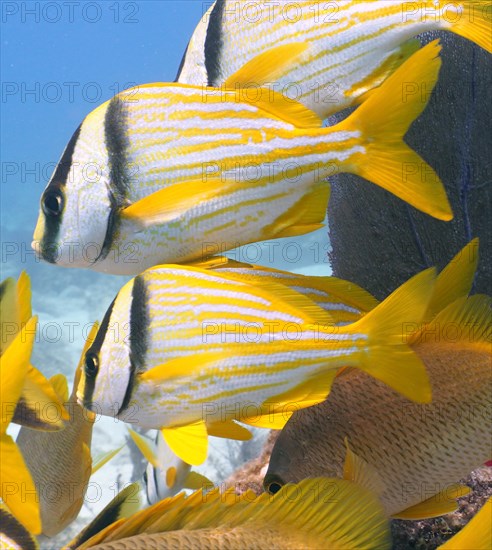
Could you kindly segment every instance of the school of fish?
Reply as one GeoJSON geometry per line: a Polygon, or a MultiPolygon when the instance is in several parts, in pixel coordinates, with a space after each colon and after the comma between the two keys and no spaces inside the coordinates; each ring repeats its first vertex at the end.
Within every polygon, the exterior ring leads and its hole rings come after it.
{"type": "MultiPolygon", "coordinates": [[[[81,354],[70,396],[66,378],[59,373],[48,380],[30,362],[38,321],[31,311],[30,279],[24,271],[17,280],[7,279],[1,283],[0,401],[0,547],[18,549],[38,548],[37,535],[54,536],[76,520],[91,475],[118,452],[119,448],[94,461],[90,449],[96,413],[138,425],[128,435],[149,462],[144,481],[149,507],[142,509],[137,482],[124,489],[65,548],[391,548],[390,518],[423,519],[452,512],[469,489],[456,482],[491,459],[492,356],[491,297],[471,294],[478,263],[478,239],[471,241],[437,276],[434,268],[420,271],[380,303],[356,284],[332,277],[306,276],[213,256],[209,243],[221,243],[221,251],[261,240],[305,234],[322,226],[330,193],[329,177],[344,172],[359,175],[436,219],[448,222],[453,216],[440,176],[403,141],[410,126],[424,110],[439,78],[441,45],[435,40],[422,47],[416,36],[428,30],[448,30],[492,52],[490,1],[394,0],[283,3],[218,0],[206,11],[190,40],[174,83],[150,83],[121,92],[89,113],[72,135],[43,193],[32,246],[38,256],[51,264],[133,276],[115,296],[100,324],[95,323],[81,354]],[[260,494],[222,491],[191,468],[207,460],[209,435],[243,441],[252,437],[248,426],[280,430],[260,494]],[[325,118],[348,107],[357,108],[334,127],[323,124],[325,118]],[[16,441],[6,432],[11,421],[22,426],[16,441]],[[59,412],[55,419],[43,413],[49,403],[59,412]],[[158,429],[154,444],[141,432],[158,429]],[[54,500],[46,488],[61,487],[54,500]],[[120,262],[123,251],[136,261],[120,262]],[[183,488],[197,490],[186,497],[183,488]]],[[[467,526],[440,548],[486,550],[492,546],[491,498],[467,526]]]]}

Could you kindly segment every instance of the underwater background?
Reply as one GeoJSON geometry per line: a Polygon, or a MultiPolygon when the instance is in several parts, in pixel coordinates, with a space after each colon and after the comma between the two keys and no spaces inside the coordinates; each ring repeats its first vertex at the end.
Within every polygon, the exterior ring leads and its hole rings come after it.
{"type": "MultiPolygon", "coordinates": [[[[39,322],[32,362],[47,378],[59,372],[67,376],[70,390],[84,341],[94,321],[100,320],[119,289],[130,277],[109,275],[80,269],[60,268],[36,259],[30,245],[39,209],[39,199],[67,142],[84,117],[96,107],[120,91],[137,84],[173,81],[189,39],[200,19],[212,3],[194,0],[127,2],[2,2],[1,65],[2,82],[1,125],[0,129],[2,178],[0,194],[1,279],[18,276],[23,269],[31,276],[33,314],[38,314],[39,322]]],[[[99,416],[93,429],[92,450],[93,457],[128,443],[118,455],[91,478],[84,503],[77,520],[58,536],[42,541],[42,548],[56,548],[69,540],[94,517],[125,484],[141,477],[146,464],[129,439],[124,423],[118,420],[99,416]]],[[[328,258],[329,244],[326,228],[305,236],[253,244],[228,252],[228,256],[239,261],[262,264],[306,274],[331,275],[328,258]]],[[[253,441],[243,443],[211,437],[210,459],[201,467],[196,469],[217,483],[224,481],[236,468],[259,453],[268,431],[256,429],[253,441]]],[[[8,432],[15,436],[19,427],[11,425],[8,432]]]]}
{"type": "MultiPolygon", "coordinates": [[[[0,135],[2,178],[0,190],[1,278],[17,277],[22,269],[31,276],[33,313],[39,315],[39,328],[32,363],[48,377],[60,372],[68,376],[69,386],[91,323],[101,319],[114,295],[128,278],[75,269],[64,269],[36,260],[30,244],[39,209],[39,198],[63,149],[76,127],[90,111],[122,90],[136,84],[174,80],[186,45],[199,19],[212,3],[199,1],[108,1],[90,2],[2,2],[1,64],[2,86],[0,135]]],[[[457,219],[448,225],[412,211],[374,186],[363,184],[351,175],[340,176],[342,185],[334,185],[329,210],[332,251],[326,229],[298,238],[281,239],[270,243],[255,243],[227,254],[234,259],[307,274],[328,275],[332,273],[328,258],[330,250],[335,274],[354,281],[381,298],[411,275],[429,265],[443,266],[472,237],[481,236],[481,257],[476,291],[490,293],[490,256],[492,219],[490,190],[492,137],[490,132],[491,108],[491,57],[463,39],[440,32],[425,35],[424,44],[439,35],[444,45],[442,70],[437,89],[426,112],[411,130],[407,140],[438,171],[447,187],[457,219]]],[[[141,474],[144,464],[130,444],[92,478],[79,518],[64,533],[43,543],[43,548],[56,548],[76,533],[130,480],[141,474]]],[[[212,439],[212,457],[198,470],[219,484],[239,466],[259,453],[266,429],[249,444],[212,439]]],[[[93,456],[116,448],[128,439],[123,422],[99,416],[93,432],[93,456]]],[[[492,492],[490,472],[485,470],[475,480],[485,495],[492,492]]],[[[421,534],[406,521],[407,531],[414,529],[417,542],[421,534]]],[[[429,528],[420,521],[419,529],[429,528]]]]}

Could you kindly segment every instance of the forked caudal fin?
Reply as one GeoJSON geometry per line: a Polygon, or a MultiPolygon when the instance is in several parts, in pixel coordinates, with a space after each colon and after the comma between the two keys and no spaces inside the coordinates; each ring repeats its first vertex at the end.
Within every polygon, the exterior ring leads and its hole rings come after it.
{"type": "Polygon", "coordinates": [[[367,352],[362,355],[359,368],[385,383],[408,398],[418,402],[426,403],[431,401],[431,387],[425,366],[417,355],[408,345],[405,327],[420,323],[426,311],[434,289],[435,277],[435,270],[431,268],[416,275],[397,289],[377,307],[371,311],[360,320],[344,328],[349,333],[368,334],[367,352]]]}
{"type": "Polygon", "coordinates": [[[343,164],[340,171],[347,171],[360,176],[384,188],[416,208],[441,220],[449,221],[454,217],[442,183],[432,168],[414,151],[404,143],[403,138],[412,122],[423,112],[438,78],[441,61],[439,57],[440,47],[437,41],[433,41],[414,54],[404,63],[350,116],[335,128],[345,131],[360,131],[361,145],[365,148],[365,152],[352,155],[347,163],[343,164]]]}
{"type": "MultiPolygon", "coordinates": [[[[440,19],[442,28],[455,33],[475,43],[490,53],[492,53],[492,7],[490,1],[464,0],[460,2],[449,2],[442,0],[440,1],[442,11],[440,19]]],[[[428,4],[434,4],[434,0],[428,4]]]]}

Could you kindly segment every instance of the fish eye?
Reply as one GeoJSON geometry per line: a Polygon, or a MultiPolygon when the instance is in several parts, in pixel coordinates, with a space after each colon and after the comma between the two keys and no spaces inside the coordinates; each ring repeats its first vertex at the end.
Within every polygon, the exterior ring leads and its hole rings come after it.
{"type": "Polygon", "coordinates": [[[267,488],[267,491],[271,494],[276,494],[282,487],[282,485],[280,483],[276,482],[271,482],[267,488]]]}
{"type": "Polygon", "coordinates": [[[43,195],[41,201],[41,206],[44,213],[47,217],[58,217],[62,213],[64,205],[63,195],[62,195],[61,191],[53,189],[48,189],[43,195]]]}
{"type": "Polygon", "coordinates": [[[90,352],[88,352],[85,357],[85,373],[88,378],[93,378],[97,375],[99,367],[99,359],[97,354],[90,352]]]}

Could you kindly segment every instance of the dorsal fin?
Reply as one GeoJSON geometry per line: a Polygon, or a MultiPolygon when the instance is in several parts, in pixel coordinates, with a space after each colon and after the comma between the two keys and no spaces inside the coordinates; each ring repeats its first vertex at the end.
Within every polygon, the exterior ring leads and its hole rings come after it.
{"type": "Polygon", "coordinates": [[[435,288],[425,316],[423,322],[429,322],[442,310],[454,301],[459,298],[468,296],[471,290],[478,262],[478,249],[479,239],[475,238],[460,251],[446,266],[439,274],[436,280],[435,288]]]}
{"type": "Polygon", "coordinates": [[[471,346],[491,352],[492,330],[491,316],[492,306],[492,298],[485,295],[474,295],[472,296],[459,298],[442,310],[437,316],[412,338],[412,343],[424,343],[428,340],[432,342],[443,342],[471,346]]]}
{"type": "Polygon", "coordinates": [[[283,534],[303,547],[336,548],[368,548],[389,549],[391,545],[389,524],[381,505],[376,496],[357,484],[341,479],[315,478],[304,480],[295,485],[289,483],[273,496],[266,492],[258,496],[250,490],[240,496],[230,489],[222,493],[217,489],[210,491],[205,497],[200,489],[185,499],[183,494],[166,499],[99,533],[79,548],[88,548],[104,542],[110,542],[144,533],[149,537],[156,533],[161,537],[170,530],[176,533],[185,528],[187,533],[203,529],[203,546],[207,543],[210,530],[216,530],[240,528],[253,531],[256,537],[261,537],[263,528],[267,537],[270,530],[283,534]]]}

